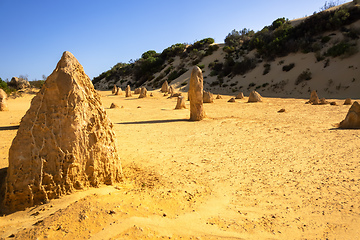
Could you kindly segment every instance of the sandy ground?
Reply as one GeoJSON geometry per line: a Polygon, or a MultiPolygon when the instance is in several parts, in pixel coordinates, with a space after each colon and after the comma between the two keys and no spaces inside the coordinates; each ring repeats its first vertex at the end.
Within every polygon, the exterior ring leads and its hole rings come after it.
{"type": "MultiPolygon", "coordinates": [[[[360,130],[338,130],[333,125],[344,119],[350,106],[342,106],[344,99],[334,99],[338,106],[322,105],[315,106],[304,104],[306,99],[278,98],[264,98],[264,103],[246,103],[246,98],[235,103],[226,103],[230,96],[226,96],[212,104],[205,104],[207,119],[199,122],[189,122],[189,109],[174,110],[176,99],[167,99],[155,90],[154,96],[143,99],[113,96],[108,92],[101,92],[103,104],[114,125],[119,150],[126,179],[115,186],[105,186],[77,192],[43,205],[0,217],[0,239],[216,239],[360,239],[360,130]],[[108,109],[113,101],[124,108],[108,109]],[[277,113],[282,108],[286,108],[286,113],[277,113]]],[[[9,100],[9,112],[0,112],[0,172],[7,166],[7,152],[16,133],[16,127],[30,105],[32,94],[9,100]]]]}

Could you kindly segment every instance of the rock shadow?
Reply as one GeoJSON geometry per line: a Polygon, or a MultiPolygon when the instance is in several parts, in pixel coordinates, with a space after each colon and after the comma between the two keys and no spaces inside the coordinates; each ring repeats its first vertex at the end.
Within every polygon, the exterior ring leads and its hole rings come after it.
{"type": "Polygon", "coordinates": [[[14,125],[16,126],[0,126],[0,131],[12,130],[16,130],[19,129],[19,125],[14,125]]]}
{"type": "Polygon", "coordinates": [[[169,119],[165,120],[156,120],[142,121],[130,122],[126,122],[116,123],[119,124],[124,125],[141,124],[155,124],[164,123],[181,122],[193,122],[188,119],[169,119]]]}

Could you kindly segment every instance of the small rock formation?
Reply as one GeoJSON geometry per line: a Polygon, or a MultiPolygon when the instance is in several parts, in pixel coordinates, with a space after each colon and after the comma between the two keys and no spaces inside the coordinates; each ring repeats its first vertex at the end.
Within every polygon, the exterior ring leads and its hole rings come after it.
{"type": "Polygon", "coordinates": [[[185,100],[186,99],[182,96],[178,96],[177,100],[177,104],[175,108],[176,109],[186,109],[185,100]]]}
{"type": "Polygon", "coordinates": [[[330,105],[336,106],[338,104],[335,102],[330,102],[330,105]]]}
{"type": "Polygon", "coordinates": [[[356,101],[355,101],[350,108],[344,120],[340,122],[339,127],[339,128],[346,129],[360,129],[360,104],[356,101]]]}
{"type": "Polygon", "coordinates": [[[134,90],[134,94],[140,94],[141,92],[141,88],[137,88],[134,90]]]}
{"type": "Polygon", "coordinates": [[[36,205],[72,192],[76,189],[83,189],[91,186],[96,187],[102,184],[111,184],[121,180],[122,174],[120,161],[116,146],[116,139],[112,124],[101,104],[100,96],[95,90],[90,79],[85,73],[82,66],[70,52],[64,52],[54,71],[47,79],[42,88],[32,100],[30,107],[22,119],[16,136],[13,141],[9,151],[9,165],[6,180],[6,190],[3,205],[6,211],[12,212],[36,205]]]}
{"type": "Polygon", "coordinates": [[[150,97],[153,97],[153,93],[150,93],[150,97]]]}
{"type": "Polygon", "coordinates": [[[125,97],[131,97],[132,95],[131,90],[129,85],[128,84],[125,90],[125,97]]]}
{"type": "Polygon", "coordinates": [[[209,92],[205,91],[203,93],[203,103],[212,103],[214,102],[213,98],[213,94],[209,92]]]}
{"type": "Polygon", "coordinates": [[[237,99],[243,99],[244,97],[243,92],[241,92],[234,98],[237,99]]]}
{"type": "Polygon", "coordinates": [[[8,86],[17,90],[26,89],[24,88],[29,88],[30,86],[30,85],[29,81],[26,80],[22,78],[15,77],[14,76],[8,84],[8,86]]]}
{"type": "Polygon", "coordinates": [[[195,66],[192,71],[191,74],[189,88],[188,94],[190,102],[190,120],[195,121],[199,121],[205,118],[205,114],[203,106],[203,77],[201,69],[199,67],[195,66]]]}
{"type": "Polygon", "coordinates": [[[249,96],[248,102],[250,103],[255,102],[262,102],[262,98],[260,94],[258,92],[254,91],[252,91],[249,96]]]}
{"type": "Polygon", "coordinates": [[[117,87],[115,94],[116,95],[121,95],[122,91],[123,90],[119,87],[117,87]]]}
{"type": "Polygon", "coordinates": [[[168,96],[168,95],[167,91],[166,94],[165,92],[163,96],[168,96]]]}
{"type": "Polygon", "coordinates": [[[169,91],[169,86],[167,81],[165,80],[166,81],[162,84],[161,91],[161,92],[166,93],[169,91]]]}
{"type": "Polygon", "coordinates": [[[222,99],[222,96],[218,94],[216,98],[217,99],[222,99]]]}
{"type": "Polygon", "coordinates": [[[8,111],[7,99],[7,95],[4,90],[0,88],[0,111],[8,111]]]}
{"type": "Polygon", "coordinates": [[[147,97],[147,89],[144,87],[142,87],[140,93],[139,98],[143,98],[147,97]]]}
{"type": "Polygon", "coordinates": [[[173,94],[175,93],[175,90],[173,86],[170,86],[168,92],[171,98],[172,96],[173,98],[173,94]]]}
{"type": "Polygon", "coordinates": [[[236,98],[232,98],[227,101],[229,102],[236,102],[235,99],[236,98]]]}
{"type": "Polygon", "coordinates": [[[111,103],[110,108],[111,109],[115,108],[119,108],[119,106],[117,104],[113,103],[111,103]]]}
{"type": "Polygon", "coordinates": [[[308,102],[305,103],[309,104],[317,105],[321,102],[320,101],[318,97],[317,93],[314,89],[311,93],[311,94],[310,98],[308,102]]]}
{"type": "Polygon", "coordinates": [[[351,105],[352,103],[352,102],[351,98],[347,98],[344,102],[344,105],[351,105]]]}
{"type": "Polygon", "coordinates": [[[279,110],[278,113],[282,113],[286,111],[283,107],[282,109],[279,110]]]}
{"type": "Polygon", "coordinates": [[[117,91],[117,87],[115,83],[112,90],[112,94],[115,94],[117,91]]]}

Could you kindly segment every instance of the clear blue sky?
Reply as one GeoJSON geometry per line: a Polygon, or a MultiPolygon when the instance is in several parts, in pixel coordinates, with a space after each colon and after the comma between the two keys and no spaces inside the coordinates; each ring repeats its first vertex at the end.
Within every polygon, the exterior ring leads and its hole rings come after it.
{"type": "Polygon", "coordinates": [[[234,29],[250,28],[256,31],[261,29],[279,17],[284,17],[290,20],[310,15],[325,5],[325,0],[304,0],[300,1],[278,0],[248,0],[200,1],[144,0],[103,0],[99,1],[67,0],[56,1],[50,0],[0,0],[0,78],[10,80],[13,76],[28,75],[28,80],[41,79],[43,74],[47,76],[51,74],[64,51],[71,51],[82,65],[91,79],[119,62],[127,62],[131,59],[138,59],[144,51],[153,50],[159,52],[175,43],[189,43],[209,37],[214,38],[216,43],[221,43],[229,32],[234,29]]]}

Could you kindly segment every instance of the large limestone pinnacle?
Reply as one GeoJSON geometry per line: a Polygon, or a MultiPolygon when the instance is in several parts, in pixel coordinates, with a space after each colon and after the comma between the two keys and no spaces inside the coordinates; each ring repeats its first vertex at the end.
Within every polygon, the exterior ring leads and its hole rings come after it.
{"type": "Polygon", "coordinates": [[[191,74],[190,80],[189,89],[188,93],[190,102],[190,120],[194,121],[198,121],[202,120],[205,116],[205,114],[203,106],[203,77],[201,69],[199,67],[195,66],[192,71],[191,74]]]}
{"type": "Polygon", "coordinates": [[[101,184],[113,184],[122,178],[120,159],[115,144],[116,139],[112,128],[113,126],[101,104],[100,97],[94,88],[89,78],[85,73],[82,66],[70,52],[64,52],[53,73],[48,77],[39,93],[33,98],[30,108],[22,119],[16,136],[9,150],[9,166],[7,174],[4,207],[10,211],[21,210],[71,192],[76,189],[81,189],[91,186],[97,187],[101,184]]]}

